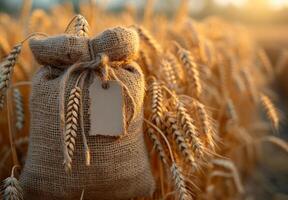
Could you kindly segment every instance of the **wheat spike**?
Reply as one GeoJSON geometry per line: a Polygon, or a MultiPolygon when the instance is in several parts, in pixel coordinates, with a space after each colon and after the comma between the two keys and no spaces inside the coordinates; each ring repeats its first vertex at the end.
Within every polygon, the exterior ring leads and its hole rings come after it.
{"type": "Polygon", "coordinates": [[[174,182],[175,188],[178,195],[178,199],[181,200],[188,200],[192,199],[192,198],[186,187],[184,175],[182,173],[182,169],[175,163],[173,163],[171,167],[172,178],[174,182]]]}
{"type": "Polygon", "coordinates": [[[152,109],[151,122],[155,124],[156,126],[160,128],[162,127],[163,115],[164,108],[163,101],[163,94],[161,86],[159,82],[154,78],[153,77],[153,81],[151,84],[150,88],[149,88],[152,101],[152,109]]]}
{"type": "Polygon", "coordinates": [[[148,30],[147,30],[143,27],[137,26],[133,26],[138,33],[141,39],[156,53],[158,54],[156,55],[161,55],[163,51],[162,47],[161,46],[154,38],[149,32],[148,30]]]}
{"type": "Polygon", "coordinates": [[[263,49],[259,49],[261,50],[258,50],[258,56],[262,65],[264,68],[268,76],[270,76],[274,74],[274,71],[270,60],[266,53],[263,49]]]}
{"type": "Polygon", "coordinates": [[[162,145],[157,136],[153,128],[151,128],[151,127],[147,129],[147,133],[153,144],[153,148],[156,150],[161,161],[166,165],[168,164],[167,159],[167,157],[162,145]]]}
{"type": "Polygon", "coordinates": [[[146,70],[150,73],[148,74],[153,74],[153,70],[154,71],[152,67],[152,63],[151,65],[152,62],[150,58],[145,52],[146,51],[140,50],[139,52],[139,56],[144,68],[146,70]]]}
{"type": "Polygon", "coordinates": [[[196,98],[199,98],[202,92],[202,87],[201,82],[199,77],[200,77],[199,73],[198,66],[193,60],[192,54],[187,50],[180,46],[178,43],[174,42],[174,44],[177,50],[177,54],[187,74],[187,79],[191,80],[192,88],[193,86],[193,91],[195,91],[195,94],[196,98]]]}
{"type": "Polygon", "coordinates": [[[164,55],[167,57],[165,57],[170,64],[172,69],[173,70],[176,77],[176,80],[182,82],[184,78],[184,74],[183,70],[180,65],[176,57],[171,53],[169,52],[164,55]]]}
{"type": "Polygon", "coordinates": [[[192,146],[192,149],[195,154],[198,158],[201,158],[204,154],[204,150],[203,145],[199,138],[198,137],[198,132],[196,128],[193,123],[194,123],[194,121],[188,113],[183,103],[178,99],[176,101],[177,116],[179,121],[179,124],[181,128],[184,132],[186,137],[189,138],[190,141],[192,146]]]}
{"type": "Polygon", "coordinates": [[[72,168],[72,158],[74,153],[76,140],[78,127],[79,123],[78,121],[79,113],[79,108],[81,100],[81,89],[77,86],[71,90],[70,95],[68,101],[66,116],[65,139],[65,144],[68,151],[68,158],[65,158],[64,163],[66,173],[70,173],[72,168]]]}
{"type": "Polygon", "coordinates": [[[168,133],[172,136],[176,143],[179,150],[180,151],[184,158],[184,160],[188,161],[191,165],[193,169],[196,169],[197,165],[196,166],[195,160],[192,155],[189,149],[189,146],[186,141],[182,131],[179,129],[176,116],[173,116],[172,113],[167,113],[165,117],[165,125],[168,133]]]}
{"type": "Polygon", "coordinates": [[[78,14],[72,20],[67,27],[65,31],[65,33],[71,34],[75,34],[76,36],[83,37],[87,37],[89,32],[89,26],[87,21],[82,15],[78,14]]]}
{"type": "Polygon", "coordinates": [[[16,120],[16,124],[15,124],[17,129],[20,130],[23,128],[24,124],[25,114],[24,116],[24,111],[23,98],[21,93],[19,89],[17,88],[16,87],[13,91],[14,101],[15,106],[16,120]]]}
{"type": "Polygon", "coordinates": [[[23,189],[21,187],[20,182],[14,177],[14,173],[15,165],[12,170],[11,176],[7,178],[3,181],[4,185],[3,186],[3,196],[4,200],[23,200],[23,189]]]}
{"type": "Polygon", "coordinates": [[[208,113],[204,105],[198,101],[196,100],[193,101],[193,102],[200,120],[201,127],[205,136],[207,140],[208,145],[213,149],[214,149],[214,135],[213,137],[214,131],[213,124],[211,124],[211,121],[208,113]]]}
{"type": "Polygon", "coordinates": [[[6,95],[5,94],[5,93],[10,85],[11,80],[13,71],[19,54],[20,54],[22,48],[22,44],[19,44],[15,45],[7,57],[0,65],[0,71],[1,75],[0,76],[0,98],[2,103],[5,97],[1,97],[6,95]]]}
{"type": "Polygon", "coordinates": [[[244,82],[248,91],[250,94],[251,99],[255,104],[257,101],[257,96],[258,98],[257,92],[255,86],[255,84],[252,77],[251,76],[251,72],[250,72],[246,69],[242,69],[241,72],[241,74],[244,80],[244,82]]]}
{"type": "Polygon", "coordinates": [[[263,106],[267,113],[268,117],[270,120],[273,126],[277,131],[279,127],[279,122],[280,120],[278,115],[277,110],[272,102],[269,97],[263,94],[260,95],[261,102],[263,106]]]}
{"type": "Polygon", "coordinates": [[[0,112],[3,108],[5,103],[5,96],[4,95],[0,95],[0,112]]]}
{"type": "Polygon", "coordinates": [[[238,122],[238,115],[237,113],[233,102],[232,99],[228,98],[227,97],[226,104],[226,109],[228,116],[229,120],[230,119],[234,122],[238,122]]]}
{"type": "Polygon", "coordinates": [[[166,81],[169,88],[174,91],[177,90],[177,82],[175,73],[172,67],[171,66],[170,61],[169,63],[166,59],[162,59],[160,65],[160,69],[163,70],[164,80],[166,81]]]}

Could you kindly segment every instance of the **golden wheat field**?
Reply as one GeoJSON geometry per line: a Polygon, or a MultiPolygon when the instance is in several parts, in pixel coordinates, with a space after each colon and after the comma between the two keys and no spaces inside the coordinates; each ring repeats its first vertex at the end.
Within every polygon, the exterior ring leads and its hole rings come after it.
{"type": "MultiPolygon", "coordinates": [[[[53,6],[50,10],[32,9],[32,1],[24,0],[18,17],[0,11],[0,164],[1,200],[60,199],[102,199],[161,200],[256,200],[260,199],[283,200],[288,199],[288,146],[282,126],[287,123],[285,109],[279,102],[283,96],[287,96],[288,47],[266,49],[272,31],[258,37],[262,32],[254,27],[242,25],[217,16],[209,16],[200,20],[189,16],[185,0],[170,15],[153,11],[153,0],[145,0],[142,12],[128,3],[120,11],[112,12],[92,1],[80,3],[78,12],[70,2],[53,6]],[[281,96],[276,88],[277,84],[285,91],[281,96]],[[116,135],[108,132],[116,127],[116,135]]],[[[283,44],[287,44],[287,34],[281,33],[283,44]]],[[[274,38],[280,39],[274,29],[274,38]]]]}

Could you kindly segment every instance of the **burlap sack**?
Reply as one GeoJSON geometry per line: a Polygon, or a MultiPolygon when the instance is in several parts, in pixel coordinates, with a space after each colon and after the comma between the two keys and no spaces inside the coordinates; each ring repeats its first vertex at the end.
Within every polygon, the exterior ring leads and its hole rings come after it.
{"type": "MultiPolygon", "coordinates": [[[[84,199],[127,199],[138,197],[149,196],[153,192],[155,184],[152,176],[142,130],[143,116],[144,77],[140,68],[136,63],[131,62],[118,67],[114,70],[118,77],[128,88],[135,102],[135,117],[128,125],[126,134],[119,138],[104,136],[89,136],[90,126],[88,108],[89,110],[89,98],[88,89],[91,79],[85,79],[83,94],[84,116],[84,122],[85,132],[90,150],[91,156],[91,165],[86,167],[83,152],[83,143],[81,135],[77,132],[76,147],[73,158],[71,175],[67,175],[64,170],[63,164],[62,135],[61,137],[59,110],[59,89],[61,80],[65,72],[63,66],[70,64],[70,60],[63,55],[68,52],[74,58],[71,60],[84,60],[94,56],[89,55],[87,51],[77,48],[84,47],[79,42],[85,39],[72,36],[57,36],[61,38],[61,52],[53,52],[53,49],[60,49],[59,45],[54,38],[41,39],[37,45],[37,40],[33,40],[30,44],[31,49],[35,57],[40,63],[49,65],[50,61],[54,66],[58,62],[64,65],[53,67],[43,66],[35,75],[32,82],[32,92],[30,100],[31,120],[31,125],[29,146],[27,159],[20,180],[25,193],[25,199],[80,199],[81,193],[84,188],[84,199]],[[50,54],[48,55],[42,51],[46,48],[50,54]],[[53,45],[47,41],[54,40],[53,45]],[[75,42],[62,42],[66,40],[75,42]]],[[[126,120],[131,114],[131,103],[128,98],[124,94],[126,120]]],[[[66,90],[70,91],[74,85],[78,73],[74,73],[69,80],[66,90]]],[[[115,60],[129,57],[126,50],[119,58],[112,53],[108,53],[110,59],[116,58],[115,60]]],[[[114,51],[111,49],[103,49],[105,53],[114,51]]],[[[131,42],[130,38],[126,38],[125,42],[131,42]]],[[[65,96],[66,104],[68,97],[68,92],[65,96]]],[[[121,43],[121,39],[116,36],[119,43],[121,43]]],[[[103,52],[99,49],[93,53],[103,52]]],[[[137,52],[137,48],[129,52],[137,52]]],[[[125,30],[127,33],[131,34],[130,30],[125,30]]],[[[119,27],[116,31],[123,29],[119,27]]],[[[109,42],[109,38],[106,38],[107,42],[109,42]]],[[[96,41],[92,45],[97,45],[96,41]]],[[[112,39],[115,41],[115,35],[112,39]]]]}

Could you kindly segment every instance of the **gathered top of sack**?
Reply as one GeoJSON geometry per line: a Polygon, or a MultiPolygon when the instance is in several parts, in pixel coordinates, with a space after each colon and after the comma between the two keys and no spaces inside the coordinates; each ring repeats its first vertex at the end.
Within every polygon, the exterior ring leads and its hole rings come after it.
{"type": "Polygon", "coordinates": [[[45,65],[58,66],[56,67],[62,66],[64,67],[80,61],[80,62],[93,60],[98,54],[105,53],[108,57],[110,61],[119,61],[128,60],[134,57],[137,53],[139,49],[139,37],[137,33],[134,29],[130,28],[119,27],[115,27],[104,31],[95,37],[90,39],[85,37],[81,37],[72,35],[62,35],[45,38],[34,38],[30,40],[29,44],[35,58],[39,64],[45,65]]]}

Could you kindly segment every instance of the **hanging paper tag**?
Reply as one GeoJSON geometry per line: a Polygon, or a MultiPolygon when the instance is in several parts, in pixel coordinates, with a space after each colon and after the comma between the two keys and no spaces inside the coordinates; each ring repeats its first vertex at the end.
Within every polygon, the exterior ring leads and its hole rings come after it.
{"type": "Polygon", "coordinates": [[[89,109],[90,113],[90,131],[89,135],[117,136],[121,135],[124,131],[124,119],[123,112],[124,102],[121,85],[116,81],[108,81],[109,85],[107,89],[102,88],[102,82],[98,77],[94,77],[93,83],[90,85],[89,89],[90,105],[89,109]]]}

